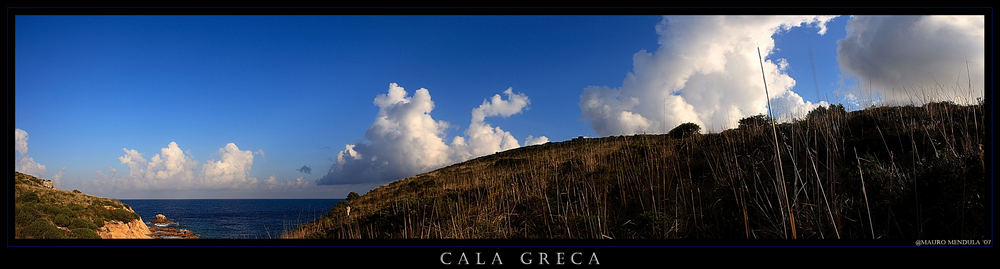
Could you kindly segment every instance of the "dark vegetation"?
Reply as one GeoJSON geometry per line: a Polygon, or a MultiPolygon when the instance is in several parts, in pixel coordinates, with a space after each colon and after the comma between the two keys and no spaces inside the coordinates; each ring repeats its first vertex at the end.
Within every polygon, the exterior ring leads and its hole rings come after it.
{"type": "Polygon", "coordinates": [[[409,238],[736,239],[980,239],[989,237],[989,190],[985,175],[983,144],[986,137],[983,104],[962,106],[951,103],[933,103],[923,106],[875,107],[847,113],[842,106],[820,107],[801,120],[779,124],[773,132],[767,117],[760,115],[739,120],[739,127],[714,134],[693,135],[700,129],[689,126],[667,135],[636,135],[574,140],[520,148],[478,158],[387,184],[336,205],[328,214],[285,235],[289,238],[409,238]],[[348,217],[346,206],[353,208],[348,217]]]}
{"type": "Polygon", "coordinates": [[[347,195],[346,200],[348,201],[352,201],[356,200],[361,197],[360,196],[358,193],[354,192],[351,192],[347,195]]]}
{"type": "Polygon", "coordinates": [[[15,171],[15,238],[22,239],[99,239],[96,230],[111,221],[129,222],[139,218],[138,214],[124,209],[128,206],[118,201],[84,194],[75,190],[71,192],[46,187],[42,185],[42,179],[15,171]],[[106,209],[106,205],[117,209],[112,210],[106,209]]]}
{"type": "Polygon", "coordinates": [[[683,123],[673,129],[666,134],[671,138],[677,139],[686,138],[699,133],[701,127],[696,124],[692,123],[683,123]]]}

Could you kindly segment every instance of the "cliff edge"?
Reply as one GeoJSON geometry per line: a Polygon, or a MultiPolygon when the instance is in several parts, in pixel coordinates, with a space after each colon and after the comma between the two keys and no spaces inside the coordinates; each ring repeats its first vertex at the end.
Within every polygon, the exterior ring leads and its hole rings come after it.
{"type": "MultiPolygon", "coordinates": [[[[97,234],[103,239],[151,239],[153,233],[141,218],[139,218],[126,223],[119,220],[105,221],[104,225],[98,229],[97,234]]],[[[134,211],[130,208],[127,207],[124,209],[134,213],[134,211]]]]}

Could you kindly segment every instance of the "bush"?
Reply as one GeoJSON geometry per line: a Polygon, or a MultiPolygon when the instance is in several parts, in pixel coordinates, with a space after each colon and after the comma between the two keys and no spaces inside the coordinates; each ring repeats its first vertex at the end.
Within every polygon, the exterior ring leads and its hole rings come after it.
{"type": "Polygon", "coordinates": [[[645,211],[635,217],[634,226],[626,226],[630,233],[634,234],[634,236],[641,238],[655,238],[662,237],[662,233],[664,233],[665,226],[667,222],[667,216],[662,213],[654,211],[645,211]]]}
{"type": "Polygon", "coordinates": [[[99,205],[91,205],[88,209],[92,215],[97,217],[94,220],[94,224],[99,226],[97,227],[103,226],[103,221],[120,221],[126,223],[139,218],[138,214],[131,212],[125,210],[119,209],[110,210],[103,208],[103,203],[99,205]]]}
{"type": "Polygon", "coordinates": [[[74,215],[79,215],[83,213],[87,209],[82,206],[78,204],[73,204],[69,206],[68,209],[74,213],[74,215]]]}
{"type": "Polygon", "coordinates": [[[22,227],[26,226],[30,224],[35,220],[41,218],[41,216],[37,209],[34,208],[34,206],[24,205],[15,209],[16,219],[16,226],[22,227]]]}
{"type": "Polygon", "coordinates": [[[139,216],[135,213],[130,212],[123,210],[117,209],[115,210],[105,210],[105,216],[107,219],[120,221],[126,223],[139,218],[139,216]]]}
{"type": "Polygon", "coordinates": [[[64,238],[64,231],[57,228],[54,225],[43,219],[35,219],[31,224],[26,227],[21,231],[18,232],[25,237],[40,239],[59,239],[64,238]]]}
{"type": "Polygon", "coordinates": [[[72,218],[68,227],[72,229],[83,228],[89,229],[93,230],[98,228],[100,226],[97,226],[94,222],[86,220],[87,219],[80,218],[76,217],[78,218],[72,218]]]}
{"type": "Polygon", "coordinates": [[[347,201],[352,201],[356,200],[360,198],[360,196],[358,193],[354,192],[350,192],[347,196],[347,201]]]}
{"type": "Polygon", "coordinates": [[[806,119],[810,121],[814,121],[819,120],[823,118],[828,118],[834,115],[838,115],[842,117],[847,113],[843,105],[841,103],[836,105],[830,105],[827,107],[819,106],[811,111],[807,114],[806,119]]]}
{"type": "Polygon", "coordinates": [[[64,206],[51,204],[51,203],[45,204],[47,203],[41,203],[43,204],[39,204],[39,208],[43,212],[49,215],[56,216],[61,214],[65,214],[69,215],[73,212],[68,208],[64,206]]]}
{"type": "Polygon", "coordinates": [[[71,192],[76,193],[81,193],[81,191],[75,189],[71,192]]]}
{"type": "Polygon", "coordinates": [[[75,228],[77,229],[72,229],[72,232],[75,238],[82,239],[101,239],[101,238],[94,230],[85,228],[75,228]]]}
{"type": "Polygon", "coordinates": [[[739,124],[738,128],[741,129],[755,128],[759,128],[769,123],[769,118],[762,114],[752,116],[748,117],[739,120],[739,124]]]}
{"type": "Polygon", "coordinates": [[[673,138],[677,139],[689,137],[695,134],[699,134],[700,128],[697,124],[688,122],[681,124],[668,132],[668,135],[673,138]]]}
{"type": "Polygon", "coordinates": [[[111,200],[97,200],[93,203],[98,207],[104,209],[101,207],[105,206],[120,207],[120,203],[117,203],[111,200]]]}
{"type": "Polygon", "coordinates": [[[68,227],[71,223],[71,218],[66,214],[59,214],[53,218],[53,222],[57,225],[63,227],[68,227]]]}
{"type": "Polygon", "coordinates": [[[29,191],[22,194],[18,198],[18,202],[29,203],[38,203],[40,200],[37,193],[36,193],[32,191],[29,191]]]}

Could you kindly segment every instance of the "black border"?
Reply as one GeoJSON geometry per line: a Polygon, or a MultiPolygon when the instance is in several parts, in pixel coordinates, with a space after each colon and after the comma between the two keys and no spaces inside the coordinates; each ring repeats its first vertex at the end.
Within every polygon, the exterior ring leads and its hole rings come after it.
{"type": "Polygon", "coordinates": [[[749,7],[703,6],[589,7],[523,6],[518,7],[488,6],[479,7],[469,6],[346,6],[334,7],[317,5],[296,7],[252,6],[237,7],[185,5],[178,7],[175,2],[174,6],[140,6],[136,5],[118,6],[79,6],[75,4],[59,7],[47,7],[36,5],[8,6],[8,12],[14,11],[15,15],[197,15],[804,15],[930,15],[990,15],[992,11],[991,7],[892,7],[866,6],[844,7],[840,6],[792,7],[749,7]]]}

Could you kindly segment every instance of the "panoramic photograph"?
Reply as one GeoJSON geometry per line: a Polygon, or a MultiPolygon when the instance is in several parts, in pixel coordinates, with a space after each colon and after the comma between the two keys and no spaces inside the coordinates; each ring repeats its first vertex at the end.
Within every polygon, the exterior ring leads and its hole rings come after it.
{"type": "MultiPolygon", "coordinates": [[[[202,242],[214,239],[253,242],[414,239],[591,240],[586,242],[736,242],[740,244],[809,241],[813,244],[901,242],[907,245],[992,246],[993,222],[990,116],[986,50],[992,36],[984,15],[306,15],[18,15],[12,18],[10,49],[12,170],[8,177],[8,242],[106,242],[101,239],[168,239],[172,242],[202,242]]],[[[465,253],[438,252],[429,258],[447,265],[467,259],[465,253]]],[[[566,253],[573,263],[606,262],[596,253],[566,253]]],[[[516,254],[502,262],[518,263],[516,254]]]]}

